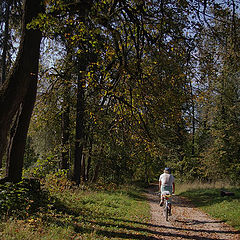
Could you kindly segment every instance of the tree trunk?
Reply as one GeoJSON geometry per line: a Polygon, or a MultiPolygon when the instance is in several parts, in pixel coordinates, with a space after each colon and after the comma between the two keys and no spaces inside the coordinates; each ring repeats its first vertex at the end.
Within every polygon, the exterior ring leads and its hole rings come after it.
{"type": "Polygon", "coordinates": [[[99,175],[100,168],[102,164],[102,159],[101,159],[103,155],[103,145],[101,145],[100,150],[100,157],[98,157],[96,165],[94,171],[93,176],[91,180],[92,183],[96,183],[99,175]]]}
{"type": "MultiPolygon", "coordinates": [[[[5,24],[4,37],[3,44],[2,61],[2,68],[1,79],[0,86],[0,88],[5,81],[6,77],[6,58],[8,46],[9,28],[9,19],[10,5],[8,1],[6,1],[5,3],[6,5],[5,20],[5,24]]],[[[2,158],[0,158],[0,168],[2,168],[2,158]]]]}
{"type": "Polygon", "coordinates": [[[85,165],[86,159],[85,154],[82,154],[82,158],[81,169],[82,170],[81,173],[81,178],[83,181],[84,183],[86,179],[86,163],[85,165]]]}
{"type": "MultiPolygon", "coordinates": [[[[81,167],[83,150],[84,138],[84,106],[85,102],[84,95],[84,88],[83,84],[85,83],[85,79],[83,77],[82,73],[79,72],[77,82],[77,95],[76,126],[75,147],[74,163],[72,180],[76,182],[77,185],[79,185],[81,181],[81,167]]],[[[79,15],[82,19],[83,22],[85,22],[87,14],[88,14],[92,6],[93,2],[92,0],[83,0],[79,6],[81,6],[80,10],[76,8],[78,11],[79,15]]],[[[84,55],[82,59],[78,59],[79,63],[79,67],[78,71],[85,71],[88,64],[88,61],[84,55]]],[[[82,47],[84,46],[79,46],[82,47]]]]}
{"type": "Polygon", "coordinates": [[[62,148],[63,148],[62,152],[61,169],[65,169],[65,170],[69,169],[69,146],[70,128],[70,121],[69,116],[70,112],[69,99],[68,95],[69,95],[68,89],[66,89],[64,94],[63,107],[64,109],[62,115],[62,148]]]}
{"type": "Polygon", "coordinates": [[[91,182],[94,183],[96,183],[98,178],[100,168],[101,162],[102,161],[98,159],[94,172],[91,182]]]}
{"type": "Polygon", "coordinates": [[[35,79],[36,80],[31,82],[26,95],[23,102],[18,121],[17,122],[15,134],[14,132],[11,140],[10,138],[10,145],[8,149],[9,149],[7,157],[6,172],[6,177],[7,181],[14,182],[18,182],[20,181],[22,177],[22,173],[24,158],[24,153],[26,142],[28,129],[29,127],[31,116],[36,98],[37,88],[37,78],[35,79]]]}
{"type": "Polygon", "coordinates": [[[26,29],[26,25],[31,22],[33,18],[37,17],[38,13],[40,13],[42,9],[41,4],[41,0],[24,0],[24,9],[21,41],[19,51],[15,63],[9,76],[4,83],[0,90],[0,160],[2,160],[3,155],[4,155],[7,143],[7,136],[12,123],[14,117],[28,90],[30,90],[29,86],[31,82],[37,82],[38,68],[39,54],[40,50],[41,34],[40,30],[26,29]]]}
{"type": "Polygon", "coordinates": [[[9,19],[10,5],[9,1],[5,1],[5,24],[4,35],[3,44],[2,61],[2,68],[1,85],[5,82],[6,76],[6,59],[8,46],[9,32],[9,19]]]}
{"type": "Polygon", "coordinates": [[[72,74],[70,70],[69,72],[69,64],[71,65],[73,61],[74,52],[70,42],[66,41],[66,47],[67,55],[65,60],[66,68],[64,75],[65,79],[63,84],[64,90],[63,94],[62,111],[62,119],[61,130],[62,138],[61,142],[62,148],[62,157],[60,165],[61,170],[62,169],[67,170],[69,169],[70,157],[70,106],[70,102],[71,82],[72,74]]]}
{"type": "Polygon", "coordinates": [[[196,129],[195,122],[195,109],[194,96],[191,82],[190,80],[191,97],[192,109],[192,156],[196,155],[195,154],[195,127],[196,129]]]}
{"type": "Polygon", "coordinates": [[[90,146],[89,150],[87,163],[86,174],[86,181],[89,181],[89,174],[91,166],[92,154],[92,140],[90,140],[90,146]]]}
{"type": "Polygon", "coordinates": [[[76,123],[76,127],[75,146],[75,151],[74,164],[73,181],[74,181],[78,184],[80,184],[81,178],[81,164],[83,147],[84,137],[84,89],[83,84],[85,80],[83,78],[81,74],[78,75],[77,86],[77,104],[76,123]]]}

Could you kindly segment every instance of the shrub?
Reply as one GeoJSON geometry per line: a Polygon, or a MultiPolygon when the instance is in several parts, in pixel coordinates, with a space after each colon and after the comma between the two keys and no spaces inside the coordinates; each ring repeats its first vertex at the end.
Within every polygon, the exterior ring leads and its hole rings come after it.
{"type": "Polygon", "coordinates": [[[34,212],[38,210],[40,206],[44,206],[47,202],[48,197],[46,192],[42,191],[40,188],[40,182],[35,179],[25,179],[18,183],[12,183],[8,182],[0,185],[0,215],[12,215],[17,214],[21,216],[26,216],[30,213],[34,212]]]}

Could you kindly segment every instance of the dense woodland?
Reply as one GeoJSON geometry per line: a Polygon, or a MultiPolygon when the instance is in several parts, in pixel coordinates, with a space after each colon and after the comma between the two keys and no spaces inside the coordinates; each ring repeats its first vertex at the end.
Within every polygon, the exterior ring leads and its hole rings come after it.
{"type": "Polygon", "coordinates": [[[42,178],[47,174],[61,170],[67,173],[69,178],[77,183],[88,182],[124,183],[133,181],[148,182],[156,180],[164,167],[169,166],[179,181],[228,181],[239,184],[240,166],[240,26],[238,0],[59,0],[3,0],[0,4],[0,52],[1,56],[0,69],[1,76],[0,99],[0,158],[2,169],[2,181],[18,182],[24,177],[42,178]]]}

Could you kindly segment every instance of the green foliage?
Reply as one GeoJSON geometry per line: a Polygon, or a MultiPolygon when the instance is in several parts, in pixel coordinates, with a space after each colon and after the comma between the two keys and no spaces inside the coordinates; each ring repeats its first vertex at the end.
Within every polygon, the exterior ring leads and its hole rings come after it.
{"type": "Polygon", "coordinates": [[[32,179],[25,179],[20,182],[15,184],[7,182],[0,185],[0,214],[9,216],[14,215],[25,217],[39,210],[39,207],[44,206],[44,204],[48,200],[45,193],[40,189],[40,185],[39,181],[32,179]]]}
{"type": "Polygon", "coordinates": [[[29,137],[28,137],[26,142],[24,158],[24,169],[26,169],[32,165],[36,162],[38,157],[37,156],[32,145],[32,139],[29,137]]]}
{"type": "Polygon", "coordinates": [[[45,178],[45,177],[48,173],[56,171],[58,168],[59,161],[57,159],[56,161],[56,156],[50,156],[45,159],[39,159],[31,166],[29,168],[24,170],[23,175],[29,178],[29,177],[38,178],[45,178]]]}
{"type": "Polygon", "coordinates": [[[172,165],[174,170],[175,170],[175,177],[180,181],[184,182],[199,181],[204,180],[205,174],[205,169],[203,170],[202,158],[195,156],[185,156],[181,161],[177,161],[175,165],[172,165]]]}
{"type": "Polygon", "coordinates": [[[66,189],[70,189],[73,187],[73,183],[68,179],[68,170],[59,170],[54,173],[49,173],[45,175],[44,179],[42,179],[43,184],[44,182],[44,186],[50,193],[53,192],[57,192],[61,193],[65,191],[66,189]]]}

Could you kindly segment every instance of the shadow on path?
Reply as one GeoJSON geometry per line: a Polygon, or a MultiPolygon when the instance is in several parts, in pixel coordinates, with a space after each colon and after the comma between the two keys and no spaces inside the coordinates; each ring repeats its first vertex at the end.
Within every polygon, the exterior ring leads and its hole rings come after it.
{"type": "MultiPolygon", "coordinates": [[[[105,230],[98,230],[97,233],[105,236],[112,237],[117,237],[135,239],[150,239],[148,240],[155,239],[160,239],[155,237],[150,236],[142,235],[143,232],[152,234],[157,235],[160,237],[164,237],[169,236],[167,237],[172,237],[172,239],[177,238],[186,239],[201,240],[214,240],[215,238],[204,237],[196,235],[187,236],[189,235],[182,233],[172,233],[167,230],[173,229],[176,230],[181,231],[185,230],[189,231],[192,229],[187,229],[168,227],[162,225],[142,224],[144,223],[133,221],[127,221],[119,219],[114,219],[114,218],[111,220],[116,220],[131,223],[136,223],[150,227],[164,228],[167,231],[152,230],[148,228],[133,227],[127,226],[123,224],[117,224],[109,223],[93,222],[89,221],[89,223],[93,223],[98,225],[102,227],[116,227],[121,228],[126,230],[130,230],[138,232],[140,234],[132,234],[126,233],[112,232],[105,230]]],[[[218,239],[221,240],[227,240],[222,238],[220,238],[218,239]]]]}
{"type": "MultiPolygon", "coordinates": [[[[131,223],[143,225],[150,227],[157,228],[170,229],[180,231],[184,231],[201,232],[213,233],[236,234],[240,234],[240,231],[225,231],[207,230],[199,230],[195,229],[183,228],[171,226],[161,225],[157,225],[149,223],[142,223],[142,222],[119,219],[111,218],[111,220],[118,221],[126,222],[131,223]]],[[[206,223],[220,223],[223,221],[212,221],[206,222],[208,221],[202,221],[204,222],[199,221],[201,224],[206,223]]],[[[145,231],[147,231],[147,229],[142,229],[145,231]]],[[[177,219],[176,221],[178,221],[177,219]]]]}

